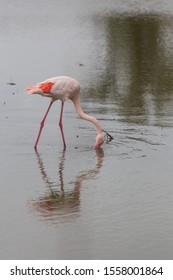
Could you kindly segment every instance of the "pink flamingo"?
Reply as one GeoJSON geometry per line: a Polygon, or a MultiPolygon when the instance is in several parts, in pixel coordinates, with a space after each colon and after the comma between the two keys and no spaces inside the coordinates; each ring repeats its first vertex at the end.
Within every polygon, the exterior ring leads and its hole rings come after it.
{"type": "Polygon", "coordinates": [[[66,144],[63,129],[62,119],[64,103],[67,99],[71,99],[77,112],[81,118],[86,119],[86,120],[91,122],[96,126],[97,130],[97,134],[95,143],[94,147],[99,148],[104,142],[104,138],[102,132],[102,128],[100,122],[95,118],[94,117],[84,113],[81,107],[80,100],[80,85],[78,81],[70,77],[64,76],[58,76],[60,77],[56,77],[48,79],[34,86],[29,87],[25,90],[27,90],[27,94],[39,94],[46,97],[50,97],[51,101],[45,114],[40,124],[40,127],[39,132],[34,146],[35,150],[39,141],[42,130],[43,129],[45,120],[54,101],[59,100],[57,99],[61,100],[61,109],[60,114],[59,125],[62,137],[64,148],[65,150],[66,148],[66,144]]]}

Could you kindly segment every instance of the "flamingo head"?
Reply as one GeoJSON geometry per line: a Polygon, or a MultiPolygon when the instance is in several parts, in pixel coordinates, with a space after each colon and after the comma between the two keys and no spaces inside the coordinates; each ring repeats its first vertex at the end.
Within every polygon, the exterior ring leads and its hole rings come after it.
{"type": "Polygon", "coordinates": [[[101,146],[104,142],[104,138],[102,134],[103,133],[99,133],[96,138],[96,141],[94,147],[96,149],[100,148],[101,146]]]}

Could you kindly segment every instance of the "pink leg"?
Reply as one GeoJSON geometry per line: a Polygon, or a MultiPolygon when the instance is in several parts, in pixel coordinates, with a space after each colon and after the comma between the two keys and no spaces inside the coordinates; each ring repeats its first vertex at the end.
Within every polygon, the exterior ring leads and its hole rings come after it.
{"type": "Polygon", "coordinates": [[[59,121],[59,125],[61,132],[63,142],[64,146],[64,151],[66,148],[65,138],[64,135],[63,130],[62,117],[63,113],[64,101],[62,101],[61,108],[60,117],[59,121]]]}
{"type": "Polygon", "coordinates": [[[44,123],[48,114],[49,111],[53,103],[53,101],[51,101],[45,115],[44,116],[44,117],[41,122],[40,125],[40,129],[38,134],[37,139],[34,146],[35,150],[37,148],[37,144],[38,144],[41,133],[44,126],[44,123]]]}

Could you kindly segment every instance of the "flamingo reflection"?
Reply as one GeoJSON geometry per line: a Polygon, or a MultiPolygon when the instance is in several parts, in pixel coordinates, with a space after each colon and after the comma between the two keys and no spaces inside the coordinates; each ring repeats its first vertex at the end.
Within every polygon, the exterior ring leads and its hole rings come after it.
{"type": "Polygon", "coordinates": [[[82,185],[84,181],[88,181],[96,178],[99,173],[103,163],[104,153],[102,149],[95,149],[96,155],[96,164],[94,168],[83,172],[76,176],[75,180],[70,183],[70,189],[66,189],[64,185],[64,178],[65,156],[65,151],[63,151],[61,157],[59,161],[58,172],[58,181],[56,184],[49,179],[44,163],[38,151],[36,151],[37,160],[41,175],[46,187],[46,191],[42,196],[35,200],[30,201],[30,205],[32,210],[36,210],[43,219],[46,220],[52,221],[53,223],[66,222],[76,219],[79,215],[80,209],[80,193],[82,185]]]}

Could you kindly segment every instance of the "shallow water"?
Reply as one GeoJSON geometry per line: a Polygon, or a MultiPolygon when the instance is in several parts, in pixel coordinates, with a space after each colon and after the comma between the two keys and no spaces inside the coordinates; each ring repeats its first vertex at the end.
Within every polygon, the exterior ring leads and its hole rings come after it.
{"type": "Polygon", "coordinates": [[[26,4],[18,0],[12,1],[0,1],[0,52],[1,56],[0,75],[0,149],[1,153],[0,162],[1,177],[0,196],[0,259],[172,259],[173,245],[173,222],[172,218],[173,206],[172,172],[173,160],[173,93],[173,52],[172,48],[173,6],[172,1],[147,1],[88,1],[71,0],[55,1],[31,1],[26,4]],[[104,144],[102,149],[96,151],[92,148],[96,135],[95,126],[78,118],[70,101],[66,103],[63,121],[67,147],[64,153],[58,125],[60,103],[56,102],[51,109],[36,153],[33,147],[39,127],[40,121],[48,105],[49,99],[38,96],[26,96],[24,88],[56,75],[69,75],[79,80],[81,84],[81,101],[84,111],[98,118],[104,127],[114,138],[111,142],[104,144]]]}

